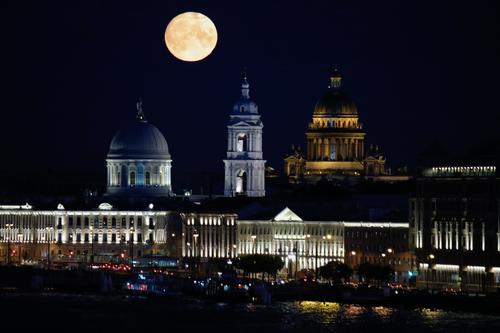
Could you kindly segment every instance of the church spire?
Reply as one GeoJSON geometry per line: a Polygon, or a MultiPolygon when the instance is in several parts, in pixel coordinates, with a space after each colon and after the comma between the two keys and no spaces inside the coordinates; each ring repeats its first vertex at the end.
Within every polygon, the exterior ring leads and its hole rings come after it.
{"type": "Polygon", "coordinates": [[[138,102],[136,104],[137,113],[136,114],[136,119],[141,121],[145,121],[145,116],[143,112],[142,105],[142,97],[140,97],[138,102]]]}
{"type": "Polygon", "coordinates": [[[243,69],[243,78],[241,87],[242,89],[242,96],[244,99],[248,99],[250,98],[249,93],[249,84],[247,80],[246,65],[243,69]]]}
{"type": "Polygon", "coordinates": [[[339,89],[341,85],[341,81],[342,77],[337,67],[336,65],[330,78],[330,88],[332,88],[339,89]]]}

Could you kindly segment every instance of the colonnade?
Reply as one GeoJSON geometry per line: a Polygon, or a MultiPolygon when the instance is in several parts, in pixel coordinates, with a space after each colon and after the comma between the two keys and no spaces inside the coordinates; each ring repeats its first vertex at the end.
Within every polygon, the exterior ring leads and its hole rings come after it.
{"type": "Polygon", "coordinates": [[[346,161],[363,160],[364,156],[364,140],[361,138],[335,138],[337,137],[324,138],[318,137],[320,138],[309,138],[307,144],[307,154],[308,152],[307,160],[312,161],[335,160],[346,161]]]}

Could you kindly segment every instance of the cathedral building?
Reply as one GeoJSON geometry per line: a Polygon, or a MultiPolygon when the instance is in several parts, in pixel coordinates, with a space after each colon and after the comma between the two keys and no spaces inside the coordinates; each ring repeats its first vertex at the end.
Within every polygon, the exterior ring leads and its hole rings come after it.
{"type": "Polygon", "coordinates": [[[262,142],[263,123],[259,114],[257,104],[250,99],[249,90],[249,84],[245,74],[241,88],[241,99],[233,106],[233,111],[230,115],[230,120],[227,126],[228,132],[227,156],[224,161],[225,169],[225,178],[224,195],[227,197],[242,196],[255,197],[261,197],[265,196],[265,160],[263,159],[262,142]]]}
{"type": "MultiPolygon", "coordinates": [[[[368,176],[375,180],[386,180],[379,176],[389,176],[389,172],[385,167],[386,159],[378,152],[371,149],[367,154],[365,150],[365,141],[366,133],[360,120],[356,105],[342,89],[342,77],[339,71],[335,69],[330,79],[330,85],[324,94],[317,102],[314,108],[312,119],[306,132],[307,145],[305,154],[300,148],[293,147],[289,154],[284,159],[285,165],[284,169],[291,182],[297,182],[301,180],[310,181],[317,181],[324,176],[331,178],[342,178],[348,176],[368,176]]],[[[407,180],[398,178],[393,180],[407,180]]]]}
{"type": "Polygon", "coordinates": [[[111,142],[106,161],[107,165],[107,194],[114,196],[151,197],[164,197],[172,195],[171,178],[171,157],[166,139],[158,129],[147,121],[142,109],[142,102],[138,102],[136,120],[126,127],[116,133],[111,142]]]}
{"type": "Polygon", "coordinates": [[[328,89],[315,105],[312,120],[306,133],[307,141],[307,157],[306,168],[308,174],[338,173],[343,174],[353,174],[357,175],[363,171],[364,141],[366,134],[360,121],[356,106],[350,98],[341,90],[341,75],[336,69],[330,79],[331,83],[328,89]]]}

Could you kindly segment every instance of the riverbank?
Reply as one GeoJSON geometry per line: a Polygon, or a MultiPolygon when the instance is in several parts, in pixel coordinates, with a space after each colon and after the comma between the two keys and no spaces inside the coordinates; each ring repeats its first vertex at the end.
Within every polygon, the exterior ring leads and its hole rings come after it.
{"type": "Polygon", "coordinates": [[[204,281],[172,276],[154,275],[162,277],[161,282],[152,281],[150,286],[148,280],[138,280],[138,287],[145,286],[145,290],[128,290],[124,287],[128,281],[134,281],[134,273],[128,273],[76,270],[46,270],[23,267],[1,267],[0,272],[0,296],[7,297],[18,295],[37,297],[41,295],[81,295],[104,296],[108,299],[137,296],[145,297],[150,300],[165,298],[181,301],[191,298],[215,302],[238,303],[267,303],[305,301],[334,302],[342,304],[358,304],[362,306],[383,306],[398,309],[409,309],[428,308],[490,314],[500,313],[500,295],[474,296],[459,294],[432,294],[422,291],[404,289],[382,288],[363,286],[291,283],[269,285],[261,281],[246,280],[228,281],[213,279],[204,281]],[[150,293],[154,288],[164,290],[161,296],[153,297],[150,293]]]}

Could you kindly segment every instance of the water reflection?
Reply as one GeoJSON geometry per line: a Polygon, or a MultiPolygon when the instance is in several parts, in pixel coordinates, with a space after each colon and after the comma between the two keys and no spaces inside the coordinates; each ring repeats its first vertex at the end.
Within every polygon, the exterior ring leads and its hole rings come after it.
{"type": "Polygon", "coordinates": [[[420,332],[424,330],[432,332],[481,332],[486,328],[500,331],[500,317],[469,313],[464,313],[425,308],[421,309],[402,309],[379,306],[362,306],[354,304],[341,304],[333,302],[324,302],[304,301],[292,303],[277,303],[268,308],[269,312],[271,308],[280,313],[281,317],[280,331],[302,331],[302,329],[335,332],[342,331],[351,332],[384,331],[389,332],[399,330],[407,332],[420,332]]]}

